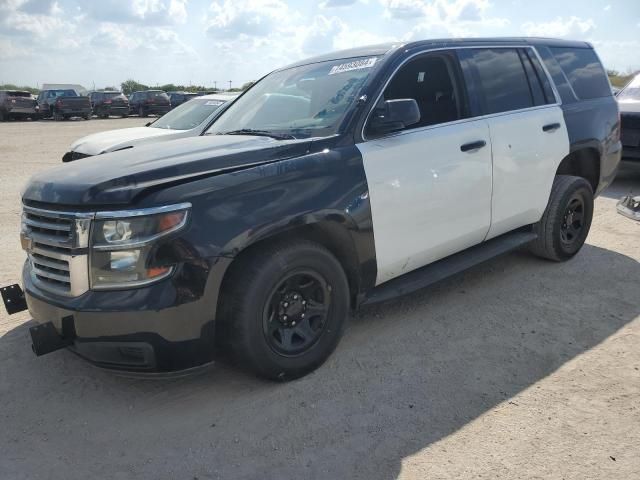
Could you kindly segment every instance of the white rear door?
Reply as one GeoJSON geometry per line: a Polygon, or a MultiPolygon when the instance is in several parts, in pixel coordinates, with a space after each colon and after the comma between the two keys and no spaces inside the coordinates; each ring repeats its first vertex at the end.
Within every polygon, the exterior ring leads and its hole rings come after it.
{"type": "Polygon", "coordinates": [[[557,168],[562,159],[569,153],[569,140],[562,110],[557,103],[557,96],[553,90],[549,79],[532,47],[508,48],[477,48],[460,50],[460,54],[468,68],[465,72],[469,81],[473,82],[490,130],[493,153],[493,186],[491,227],[487,238],[491,238],[528,224],[538,222],[546,207],[557,168]]]}

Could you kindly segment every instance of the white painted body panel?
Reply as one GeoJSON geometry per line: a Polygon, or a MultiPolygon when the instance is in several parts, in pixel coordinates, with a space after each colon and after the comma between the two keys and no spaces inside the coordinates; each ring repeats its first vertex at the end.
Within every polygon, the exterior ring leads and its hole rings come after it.
{"type": "Polygon", "coordinates": [[[158,141],[169,140],[199,135],[202,131],[186,130],[186,131],[145,127],[136,127],[132,128],[119,129],[96,133],[81,138],[72,144],[69,150],[89,155],[95,155],[116,150],[127,147],[142,145],[158,141]]]}
{"type": "Polygon", "coordinates": [[[485,118],[490,128],[493,157],[493,190],[491,227],[487,238],[492,238],[522,226],[534,223],[540,220],[547,205],[556,171],[563,158],[569,154],[570,144],[562,110],[557,104],[518,112],[511,112],[485,118]],[[542,130],[543,126],[554,123],[561,124],[559,129],[548,132],[542,130]]]}
{"type": "Polygon", "coordinates": [[[370,140],[357,145],[362,154],[369,189],[377,262],[376,285],[481,242],[487,235],[490,225],[492,169],[490,135],[486,121],[481,119],[406,131],[380,139],[370,140]],[[486,146],[473,152],[461,152],[460,145],[484,139],[486,146]]]}

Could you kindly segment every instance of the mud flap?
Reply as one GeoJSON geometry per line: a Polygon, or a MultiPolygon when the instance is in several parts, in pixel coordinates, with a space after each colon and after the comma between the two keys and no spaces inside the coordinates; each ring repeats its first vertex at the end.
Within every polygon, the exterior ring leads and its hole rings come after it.
{"type": "MultiPolygon", "coordinates": [[[[72,338],[60,336],[52,322],[47,322],[30,328],[29,331],[32,341],[32,351],[38,356],[44,355],[60,349],[64,348],[73,344],[72,338]]],[[[73,323],[73,317],[65,317],[63,320],[63,330],[65,320],[70,319],[67,323],[73,323]]]]}
{"type": "Polygon", "coordinates": [[[27,306],[23,290],[21,288],[17,283],[12,285],[0,288],[0,292],[6,310],[9,315],[23,311],[27,309],[27,306]]]}

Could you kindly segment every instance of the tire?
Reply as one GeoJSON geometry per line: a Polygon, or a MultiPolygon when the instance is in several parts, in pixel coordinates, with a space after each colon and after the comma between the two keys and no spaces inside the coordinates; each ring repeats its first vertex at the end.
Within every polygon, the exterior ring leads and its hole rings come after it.
{"type": "Polygon", "coordinates": [[[55,110],[53,110],[52,115],[54,121],[61,121],[65,118],[64,117],[59,111],[55,110]]]}
{"type": "Polygon", "coordinates": [[[549,202],[541,220],[534,227],[534,231],[539,237],[530,244],[530,251],[535,255],[547,259],[559,262],[568,260],[578,253],[583,246],[589,232],[593,215],[593,192],[591,186],[584,178],[564,175],[557,175],[553,184],[549,202]]]}
{"type": "Polygon", "coordinates": [[[239,258],[232,264],[223,284],[218,319],[217,343],[237,363],[260,376],[279,381],[291,380],[303,376],[320,366],[334,350],[342,335],[350,309],[348,281],[340,264],[332,254],[322,246],[308,241],[297,241],[293,243],[279,243],[249,252],[239,258]]]}
{"type": "Polygon", "coordinates": [[[128,114],[122,114],[121,117],[124,118],[128,118],[128,114]]]}
{"type": "Polygon", "coordinates": [[[142,106],[140,106],[138,110],[138,113],[139,117],[147,117],[147,114],[142,106]]]}
{"type": "Polygon", "coordinates": [[[7,120],[8,118],[8,117],[2,109],[0,109],[0,122],[3,122],[7,120]]]}
{"type": "Polygon", "coordinates": [[[91,114],[87,114],[82,117],[86,120],[91,120],[92,115],[91,114]]]}

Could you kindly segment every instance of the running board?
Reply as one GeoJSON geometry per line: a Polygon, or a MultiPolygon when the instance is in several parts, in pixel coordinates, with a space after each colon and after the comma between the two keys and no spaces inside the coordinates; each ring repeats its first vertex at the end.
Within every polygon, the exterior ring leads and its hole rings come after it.
{"type": "Polygon", "coordinates": [[[502,235],[408,273],[384,283],[370,291],[361,305],[368,305],[382,302],[417,291],[474,266],[513,250],[528,243],[537,238],[536,233],[518,231],[502,235]]]}

